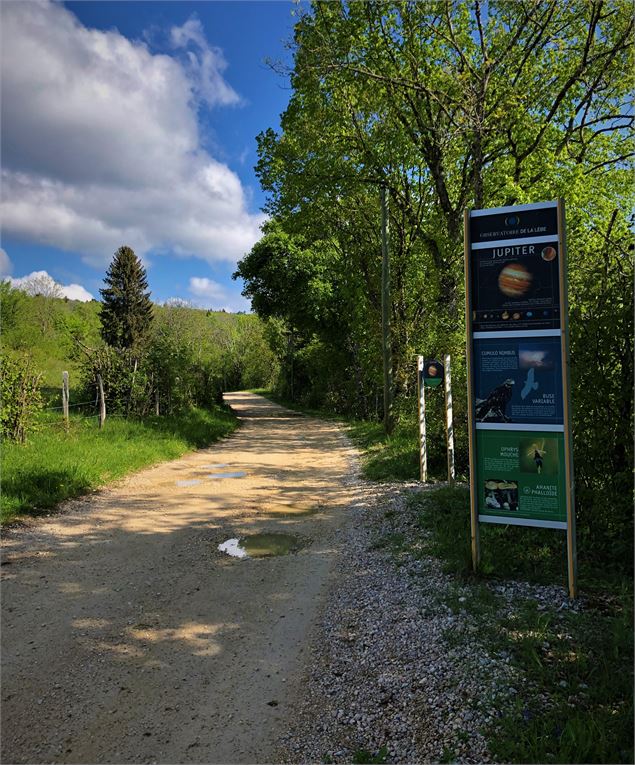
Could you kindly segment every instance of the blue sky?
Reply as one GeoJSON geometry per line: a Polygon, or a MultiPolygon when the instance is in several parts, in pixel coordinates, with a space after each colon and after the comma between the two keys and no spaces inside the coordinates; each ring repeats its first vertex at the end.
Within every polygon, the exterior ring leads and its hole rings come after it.
{"type": "Polygon", "coordinates": [[[264,199],[253,169],[257,158],[255,136],[270,126],[276,128],[290,96],[289,83],[265,64],[267,59],[292,62],[287,45],[292,38],[297,6],[291,2],[24,2],[2,1],[2,231],[0,275],[16,280],[43,270],[63,286],[69,297],[98,297],[103,277],[117,246],[131,245],[146,264],[153,299],[162,302],[175,296],[205,307],[250,310],[240,293],[241,285],[230,280],[237,261],[258,238],[264,199]]]}

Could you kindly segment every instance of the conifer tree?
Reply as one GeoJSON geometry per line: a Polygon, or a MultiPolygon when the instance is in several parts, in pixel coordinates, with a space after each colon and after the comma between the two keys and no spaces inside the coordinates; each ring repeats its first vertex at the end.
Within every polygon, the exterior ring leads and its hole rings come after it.
{"type": "Polygon", "coordinates": [[[131,247],[122,246],[116,252],[104,280],[106,288],[99,290],[102,297],[102,307],[100,316],[102,337],[108,345],[118,348],[137,348],[142,345],[149,332],[153,317],[152,307],[145,269],[131,247]]]}

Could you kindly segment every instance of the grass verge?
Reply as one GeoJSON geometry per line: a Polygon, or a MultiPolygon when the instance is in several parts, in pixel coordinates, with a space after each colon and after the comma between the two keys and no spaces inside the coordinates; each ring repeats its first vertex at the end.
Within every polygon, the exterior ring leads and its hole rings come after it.
{"type": "Polygon", "coordinates": [[[36,516],[66,499],[84,494],[126,474],[161,461],[175,459],[190,450],[207,446],[237,428],[237,419],[226,408],[216,407],[211,410],[193,409],[177,417],[150,417],[140,421],[113,417],[106,420],[104,428],[99,430],[96,418],[86,419],[72,416],[67,430],[58,416],[43,416],[39,431],[31,435],[26,445],[4,444],[3,449],[2,495],[0,499],[0,520],[5,524],[25,515],[36,516]]]}
{"type": "Polygon", "coordinates": [[[482,570],[476,578],[470,572],[468,492],[463,488],[443,488],[410,497],[410,506],[417,514],[418,524],[427,537],[426,551],[443,560],[446,571],[456,576],[456,597],[450,595],[446,604],[456,611],[466,610],[477,620],[479,639],[490,653],[506,653],[523,676],[525,692],[518,695],[513,713],[501,721],[490,736],[490,749],[499,761],[546,763],[633,763],[633,601],[632,580],[618,571],[600,571],[587,561],[580,566],[580,588],[586,595],[581,609],[558,609],[519,597],[506,607],[486,583],[494,579],[520,579],[535,583],[565,582],[564,539],[550,530],[481,526],[482,570]]]}

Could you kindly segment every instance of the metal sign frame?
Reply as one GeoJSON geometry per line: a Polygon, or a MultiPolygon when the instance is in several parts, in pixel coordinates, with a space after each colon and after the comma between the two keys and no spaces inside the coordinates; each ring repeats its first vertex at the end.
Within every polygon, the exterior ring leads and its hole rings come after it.
{"type": "MultiPolygon", "coordinates": [[[[574,487],[570,387],[569,333],[566,255],[565,210],[563,199],[556,201],[472,211],[464,210],[464,239],[466,338],[470,488],[471,543],[473,569],[478,569],[480,554],[479,522],[513,523],[517,525],[537,525],[555,528],[566,528],[569,592],[571,598],[577,597],[577,572],[574,497],[574,487]],[[523,243],[543,244],[557,239],[559,248],[558,267],[558,290],[559,330],[550,330],[542,334],[560,338],[562,408],[563,412],[564,482],[564,494],[566,513],[566,524],[558,522],[532,522],[524,518],[479,518],[479,505],[477,497],[477,453],[475,411],[474,366],[473,295],[472,262],[474,249],[507,245],[517,246],[523,243]],[[521,212],[528,212],[534,221],[538,220],[541,211],[556,207],[557,233],[546,236],[525,234],[523,239],[509,239],[499,236],[485,244],[481,243],[474,248],[471,241],[470,223],[473,217],[506,215],[511,218],[521,212]]],[[[520,329],[512,335],[531,338],[536,336],[536,330],[520,329]]],[[[488,336],[512,337],[509,331],[492,331],[488,336]]]]}

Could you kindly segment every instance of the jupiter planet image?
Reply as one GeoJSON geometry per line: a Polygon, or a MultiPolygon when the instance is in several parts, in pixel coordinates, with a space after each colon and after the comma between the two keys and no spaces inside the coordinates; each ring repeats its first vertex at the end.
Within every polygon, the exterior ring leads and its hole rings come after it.
{"type": "Polygon", "coordinates": [[[547,246],[541,251],[541,255],[542,259],[548,262],[552,261],[556,258],[557,253],[555,248],[551,246],[547,246]]]}
{"type": "Polygon", "coordinates": [[[501,292],[505,295],[512,298],[519,298],[526,294],[531,285],[532,279],[532,275],[521,263],[513,262],[505,266],[501,271],[498,278],[498,285],[501,292]]]}

